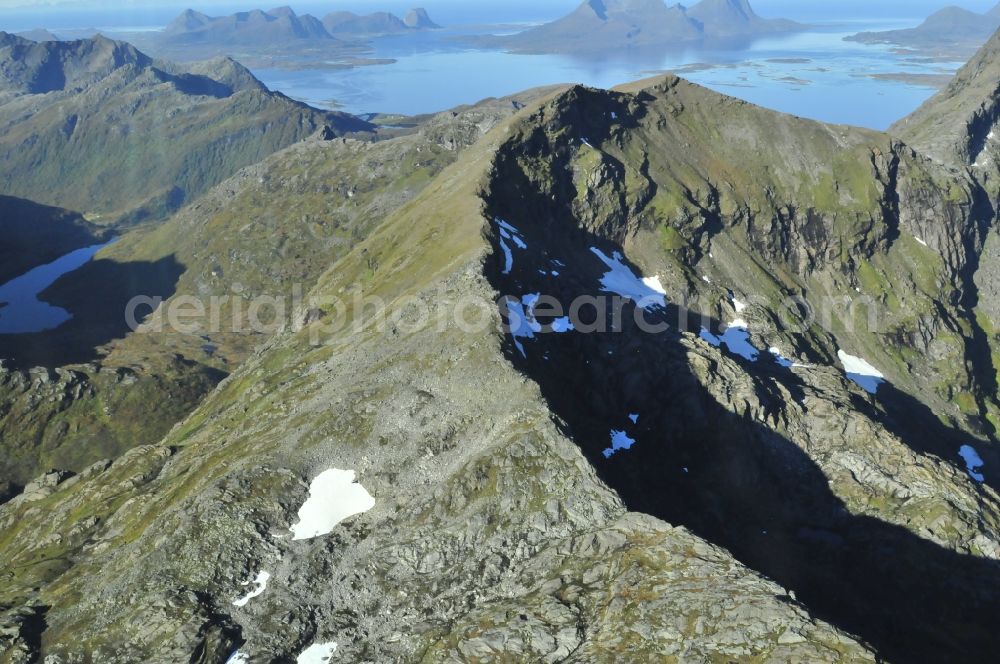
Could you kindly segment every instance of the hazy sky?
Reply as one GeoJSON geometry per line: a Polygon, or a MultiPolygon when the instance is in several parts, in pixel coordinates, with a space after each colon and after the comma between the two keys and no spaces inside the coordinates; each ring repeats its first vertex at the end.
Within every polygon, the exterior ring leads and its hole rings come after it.
{"type": "MultiPolygon", "coordinates": [[[[424,5],[439,22],[504,21],[524,20],[529,21],[546,20],[560,16],[580,4],[581,0],[330,0],[326,2],[314,0],[213,0],[207,3],[188,0],[117,0],[111,2],[96,0],[0,0],[0,11],[35,9],[50,15],[56,13],[78,14],[82,11],[114,12],[134,15],[143,22],[154,22],[168,13],[188,7],[199,9],[209,14],[256,8],[269,9],[271,5],[290,4],[296,11],[323,14],[336,9],[359,11],[389,10],[399,13],[414,5],[424,5]]],[[[752,0],[753,7],[761,14],[767,16],[782,16],[803,20],[829,20],[879,17],[896,18],[922,17],[947,4],[957,4],[973,10],[984,11],[997,4],[996,0],[752,0]]],[[[694,4],[694,0],[689,0],[683,4],[694,4]]]]}

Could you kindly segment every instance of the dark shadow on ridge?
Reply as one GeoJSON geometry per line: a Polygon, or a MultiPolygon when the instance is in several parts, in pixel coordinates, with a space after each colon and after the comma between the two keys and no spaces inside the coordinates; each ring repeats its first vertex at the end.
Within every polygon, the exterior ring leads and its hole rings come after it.
{"type": "MultiPolygon", "coordinates": [[[[96,260],[62,277],[39,295],[41,300],[65,309],[72,315],[71,319],[53,330],[24,334],[0,334],[0,357],[8,360],[10,365],[17,368],[41,366],[50,368],[92,361],[100,358],[99,347],[113,340],[124,338],[131,330],[126,320],[126,308],[132,299],[139,296],[168,298],[173,295],[178,281],[185,268],[172,255],[153,262],[138,262],[120,263],[108,260],[96,260]]],[[[149,314],[149,307],[137,310],[139,316],[149,314]]]]}
{"type": "MultiPolygon", "coordinates": [[[[507,353],[513,364],[539,387],[566,435],[577,443],[604,481],[618,492],[627,507],[685,527],[709,541],[728,549],[736,558],[791,591],[813,614],[857,636],[893,662],[991,661],[1000,647],[996,618],[1000,613],[1000,563],[947,550],[895,524],[851,513],[829,487],[828,478],[802,449],[755,418],[779,417],[783,405],[775,380],[794,393],[803,389],[795,375],[764,359],[746,366],[755,388],[742,414],[723,407],[705,386],[719,366],[703,355],[689,355],[676,329],[677,311],[669,308],[655,314],[674,328],[656,335],[641,331],[633,321],[634,305],[627,305],[617,333],[540,334],[523,342],[524,356],[507,335],[507,353]],[[635,440],[634,446],[605,458],[613,430],[622,431],[635,440]]],[[[571,211],[557,202],[573,198],[540,196],[513,159],[500,153],[487,206],[489,213],[506,220],[519,230],[526,249],[510,248],[514,265],[507,275],[497,224],[490,226],[495,255],[486,264],[486,277],[501,295],[549,294],[565,304],[582,295],[605,297],[599,281],[607,270],[589,249],[596,246],[608,255],[621,247],[579,227],[571,211]],[[563,264],[553,276],[551,265],[563,264]]],[[[683,315],[684,325],[699,324],[700,316],[683,315]]],[[[545,326],[552,321],[539,315],[538,322],[545,326]]]]}

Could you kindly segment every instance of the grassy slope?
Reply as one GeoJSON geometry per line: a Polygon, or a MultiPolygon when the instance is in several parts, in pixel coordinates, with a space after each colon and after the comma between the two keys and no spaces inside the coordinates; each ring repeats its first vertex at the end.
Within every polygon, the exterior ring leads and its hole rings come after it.
{"type": "MultiPolygon", "coordinates": [[[[490,101],[432,118],[417,132],[380,142],[344,140],[301,142],[241,171],[161,225],[132,230],[70,278],[59,280],[46,294],[47,299],[74,312],[76,321],[48,334],[24,335],[6,344],[41,363],[51,360],[43,355],[54,348],[74,351],[69,364],[88,377],[87,388],[78,399],[39,400],[17,385],[0,386],[0,396],[9,409],[0,418],[7,455],[0,467],[0,478],[25,483],[50,466],[78,471],[99,459],[118,456],[125,449],[158,441],[170,426],[191,411],[220,378],[233,370],[274,331],[248,327],[249,300],[261,294],[285,299],[285,324],[300,323],[305,309],[293,311],[293,292],[308,293],[319,275],[365,237],[390,214],[418,194],[485,127],[514,112],[511,99],[490,101]],[[166,308],[183,297],[196,296],[207,304],[219,297],[218,327],[206,316],[193,332],[148,329],[133,335],[119,325],[125,297],[109,298],[118,283],[141,277],[143,292],[148,294],[153,274],[168,274],[161,290],[169,296],[166,308]],[[124,384],[112,378],[116,370],[126,372],[139,382],[124,384]],[[116,282],[89,292],[82,285],[110,279],[116,282]],[[235,316],[231,298],[242,296],[241,314],[235,316]],[[118,325],[96,336],[104,318],[118,325]],[[100,364],[79,366],[84,357],[100,364]]],[[[260,317],[269,325],[273,319],[269,310],[260,317]]],[[[526,101],[538,92],[518,96],[526,101]]]]}

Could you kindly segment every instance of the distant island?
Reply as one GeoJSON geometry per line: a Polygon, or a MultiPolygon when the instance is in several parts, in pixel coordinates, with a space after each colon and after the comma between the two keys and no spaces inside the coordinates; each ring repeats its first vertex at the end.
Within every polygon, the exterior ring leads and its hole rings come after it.
{"type": "Polygon", "coordinates": [[[918,26],[913,28],[887,31],[863,32],[847,37],[846,40],[869,44],[891,44],[903,47],[946,54],[952,54],[964,58],[981,47],[1000,27],[1000,3],[992,9],[982,14],[957,6],[948,6],[934,13],[918,26]]]}
{"type": "Polygon", "coordinates": [[[16,33],[17,36],[36,42],[55,41],[59,41],[60,38],[48,30],[42,28],[38,28],[32,30],[16,33]]]}
{"type": "Polygon", "coordinates": [[[334,42],[343,37],[368,36],[438,28],[423,8],[413,9],[402,19],[390,13],[380,12],[362,16],[349,12],[333,12],[320,19],[308,14],[298,15],[288,6],[266,11],[256,10],[215,17],[190,9],[186,10],[169,24],[160,36],[163,40],[173,43],[194,43],[220,45],[253,44],[265,47],[290,42],[305,41],[334,42]]]}
{"type": "Polygon", "coordinates": [[[258,9],[221,16],[212,16],[193,9],[186,9],[161,31],[141,32],[124,31],[118,35],[154,56],[178,62],[192,62],[220,56],[232,57],[250,67],[315,68],[319,67],[338,68],[391,63],[391,59],[373,58],[370,39],[377,36],[415,33],[440,28],[423,8],[414,8],[401,18],[387,12],[360,15],[349,12],[333,12],[321,18],[306,14],[298,14],[288,6],[265,11],[258,9]]]}
{"type": "Polygon", "coordinates": [[[331,35],[341,34],[360,35],[374,35],[393,34],[416,30],[438,29],[441,27],[431,20],[426,10],[422,8],[416,8],[409,11],[407,15],[402,19],[388,12],[378,12],[366,15],[359,15],[352,12],[343,11],[327,14],[322,20],[322,24],[331,35]]]}
{"type": "Polygon", "coordinates": [[[669,6],[662,0],[586,0],[573,12],[555,21],[510,36],[484,36],[476,38],[477,43],[503,48],[514,52],[535,53],[591,52],[617,48],[659,46],[677,43],[743,38],[802,30],[807,26],[789,20],[762,18],[755,13],[747,0],[703,0],[689,8],[679,4],[669,6]]]}

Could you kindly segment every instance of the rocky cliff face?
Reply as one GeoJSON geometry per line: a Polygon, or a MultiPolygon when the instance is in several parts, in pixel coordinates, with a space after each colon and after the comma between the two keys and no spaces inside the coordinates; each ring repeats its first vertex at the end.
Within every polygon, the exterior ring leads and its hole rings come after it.
{"type": "Polygon", "coordinates": [[[458,130],[439,118],[436,135],[467,146],[454,160],[439,160],[418,192],[374,222],[312,284],[311,295],[332,300],[358,289],[386,304],[382,322],[355,310],[342,321],[332,305],[272,336],[161,441],[73,474],[47,473],[0,508],[2,641],[13,656],[59,662],[282,661],[333,649],[344,661],[653,661],[980,661],[998,648],[994,617],[1000,609],[1000,528],[991,332],[979,314],[977,273],[993,261],[989,236],[995,221],[982,178],[926,156],[897,136],[817,123],[772,113],[667,77],[613,91],[565,88],[531,103],[472,143],[481,108],[458,130]],[[332,471],[354,508],[338,523],[304,526],[332,471]],[[595,312],[569,322],[542,304],[542,294],[564,304],[586,300],[595,312]],[[460,324],[455,311],[485,315],[486,325],[460,324]],[[596,304],[616,293],[624,298],[603,311],[596,304]]]}
{"type": "MultiPolygon", "coordinates": [[[[964,173],[965,178],[975,183],[976,204],[987,219],[994,218],[1000,202],[1000,149],[997,142],[1000,131],[1000,93],[997,83],[997,63],[1000,56],[1000,36],[995,35],[957,74],[949,86],[933,97],[912,115],[895,124],[891,130],[947,169],[964,173]]],[[[996,336],[1000,316],[995,295],[1000,291],[1000,272],[997,261],[999,242],[995,224],[990,223],[982,232],[981,250],[974,253],[968,267],[976,290],[970,291],[967,305],[972,308],[981,324],[983,338],[993,357],[992,366],[997,366],[997,349],[1000,345],[996,336]]]]}
{"type": "MultiPolygon", "coordinates": [[[[487,201],[495,236],[498,246],[490,278],[497,291],[530,302],[537,292],[566,304],[610,290],[654,293],[662,304],[645,315],[670,326],[656,335],[637,327],[628,309],[611,334],[544,334],[553,319],[537,317],[533,331],[508,346],[513,362],[539,385],[553,411],[605,480],[632,509],[683,524],[789,588],[812,610],[863,638],[893,662],[987,651],[993,638],[987,625],[941,623],[940,606],[963,606],[965,591],[926,579],[962,568],[967,589],[995,567],[997,527],[995,497],[963,474],[960,446],[985,424],[972,412],[968,418],[934,386],[953,380],[953,365],[979,344],[972,334],[949,342],[945,328],[925,329],[917,303],[975,324],[954,290],[970,288],[968,263],[979,253],[984,220],[966,203],[977,184],[940,168],[889,136],[819,125],[723,100],[683,81],[672,79],[616,94],[577,89],[541,108],[499,152],[487,201]],[[876,296],[885,328],[871,329],[848,308],[826,320],[817,315],[796,338],[785,336],[791,318],[769,324],[791,297],[804,310],[821,311],[824,299],[849,302],[867,294],[876,296]],[[844,347],[860,353],[895,377],[868,398],[844,379],[836,357],[844,347]],[[938,295],[929,286],[916,239],[946,249],[936,261],[938,295]],[[906,359],[923,328],[928,344],[957,359],[936,364],[927,352],[918,367],[906,359]],[[939,241],[923,241],[924,205],[935,200],[939,241]],[[932,609],[904,598],[910,593],[935,598],[932,609]],[[896,551],[890,568],[878,562],[880,549],[896,551]],[[704,355],[712,344],[726,348],[725,359],[704,355]],[[713,331],[720,322],[732,326],[720,343],[713,331]],[[892,275],[892,287],[877,287],[883,269],[892,275]],[[892,620],[875,615],[891,604],[892,620]]],[[[992,409],[994,393],[969,366],[965,385],[992,409]]]]}
{"type": "Polygon", "coordinates": [[[992,152],[990,135],[997,120],[998,86],[996,81],[1000,60],[1000,37],[995,35],[956,75],[948,86],[933,97],[914,113],[895,124],[892,130],[923,152],[944,163],[959,168],[975,167],[977,171],[991,165],[992,152]]]}

